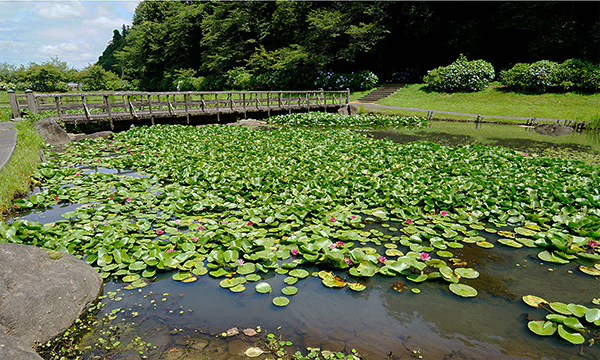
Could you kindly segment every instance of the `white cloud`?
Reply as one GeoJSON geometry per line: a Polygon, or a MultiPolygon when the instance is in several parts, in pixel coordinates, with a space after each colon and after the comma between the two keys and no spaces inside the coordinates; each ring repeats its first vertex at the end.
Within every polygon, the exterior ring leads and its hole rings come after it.
{"type": "Polygon", "coordinates": [[[64,19],[75,18],[80,17],[84,15],[86,11],[85,7],[79,2],[52,2],[50,3],[36,3],[36,7],[38,15],[45,18],[54,19],[64,19]]]}
{"type": "Polygon", "coordinates": [[[125,1],[121,2],[121,4],[125,9],[131,13],[135,13],[134,12],[137,6],[141,1],[142,0],[134,0],[132,1],[125,1]]]}
{"type": "Polygon", "coordinates": [[[84,25],[100,27],[113,29],[120,28],[124,24],[129,24],[131,21],[121,18],[111,18],[103,16],[88,20],[83,20],[82,22],[84,25]]]}
{"type": "Polygon", "coordinates": [[[89,49],[89,46],[86,46],[86,44],[79,44],[71,42],[66,43],[62,43],[57,45],[44,45],[40,46],[38,50],[40,54],[51,55],[55,55],[69,53],[74,53],[89,49]]]}

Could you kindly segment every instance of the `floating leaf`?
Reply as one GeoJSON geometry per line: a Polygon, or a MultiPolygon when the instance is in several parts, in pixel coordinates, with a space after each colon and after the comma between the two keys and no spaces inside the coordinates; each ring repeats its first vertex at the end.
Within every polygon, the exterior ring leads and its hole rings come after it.
{"type": "Polygon", "coordinates": [[[296,287],[291,286],[287,286],[282,289],[282,293],[285,295],[291,296],[297,294],[298,290],[296,287]]]}
{"type": "Polygon", "coordinates": [[[236,293],[243,292],[245,290],[245,286],[241,284],[239,284],[235,286],[229,288],[230,291],[236,293]]]}
{"type": "Polygon", "coordinates": [[[589,267],[582,265],[581,265],[578,267],[580,271],[586,274],[593,276],[600,276],[600,270],[594,269],[596,268],[589,267]]]}
{"type": "Polygon", "coordinates": [[[194,282],[198,280],[199,279],[195,276],[190,276],[187,278],[182,280],[182,282],[187,283],[194,282]]]}
{"type": "Polygon", "coordinates": [[[289,276],[284,279],[284,283],[286,283],[288,285],[293,285],[297,283],[298,279],[298,278],[290,276],[289,276]]]}
{"type": "Polygon", "coordinates": [[[546,262],[561,264],[567,264],[570,262],[569,261],[556,256],[547,251],[543,251],[538,254],[538,258],[546,262]]]}
{"type": "Polygon", "coordinates": [[[254,264],[252,263],[244,263],[243,265],[238,267],[236,270],[237,273],[241,275],[245,275],[254,273],[256,269],[254,264]]]}
{"type": "Polygon", "coordinates": [[[457,274],[457,275],[463,278],[471,279],[475,279],[479,277],[479,272],[473,269],[469,268],[458,268],[453,271],[457,274]]]}
{"type": "Polygon", "coordinates": [[[416,288],[411,288],[411,291],[416,294],[419,294],[421,292],[420,289],[416,288]]]}
{"type": "Polygon", "coordinates": [[[558,327],[556,323],[549,321],[539,320],[541,321],[529,321],[527,325],[529,329],[536,334],[542,336],[548,336],[553,335],[556,331],[558,327]]]}
{"type": "Polygon", "coordinates": [[[587,311],[589,311],[590,310],[586,307],[582,305],[574,304],[571,303],[567,305],[567,308],[571,313],[577,317],[584,317],[587,311]]]}
{"type": "Polygon", "coordinates": [[[124,276],[123,279],[124,282],[133,282],[139,279],[140,279],[140,274],[129,274],[131,275],[124,276]]]}
{"type": "Polygon", "coordinates": [[[548,302],[542,298],[537,296],[531,295],[527,295],[522,297],[522,299],[526,304],[535,308],[537,308],[542,304],[548,304],[548,302]]]}
{"type": "Polygon", "coordinates": [[[600,320],[600,309],[594,308],[586,311],[585,318],[587,322],[592,323],[597,321],[600,320]]]}
{"type": "Polygon", "coordinates": [[[255,357],[257,357],[263,354],[264,352],[263,350],[257,347],[250,347],[252,348],[248,348],[245,352],[245,355],[252,358],[255,357]]]}
{"type": "Polygon", "coordinates": [[[264,282],[260,282],[256,284],[255,288],[257,292],[262,293],[270,293],[271,291],[271,287],[268,283],[264,282]]]}
{"type": "Polygon", "coordinates": [[[470,286],[469,285],[453,283],[449,285],[449,289],[455,294],[462,297],[474,297],[478,294],[477,290],[470,286]]]}
{"type": "Polygon", "coordinates": [[[498,243],[502,244],[503,245],[515,248],[520,248],[524,245],[512,239],[500,238],[502,239],[498,239],[498,243]]]}
{"type": "Polygon", "coordinates": [[[245,277],[248,282],[255,282],[260,280],[261,278],[261,276],[257,274],[249,274],[251,275],[246,275],[245,277]]]}
{"type": "Polygon", "coordinates": [[[366,285],[362,283],[358,282],[350,282],[352,283],[347,283],[347,287],[354,291],[358,291],[356,292],[362,291],[366,289],[366,285]]]}
{"type": "Polygon", "coordinates": [[[294,269],[289,272],[289,275],[297,278],[302,279],[308,277],[309,273],[309,272],[303,269],[294,269]]]}
{"type": "Polygon", "coordinates": [[[576,330],[581,330],[585,329],[584,327],[577,318],[573,317],[567,317],[563,322],[564,325],[576,330]]]}
{"type": "Polygon", "coordinates": [[[439,250],[441,251],[437,251],[436,254],[441,257],[444,257],[449,258],[454,256],[451,252],[447,251],[439,250]]]}
{"type": "Polygon", "coordinates": [[[428,279],[428,278],[427,274],[420,273],[422,274],[412,274],[406,277],[409,280],[413,282],[419,283],[424,281],[428,279]]]}
{"type": "Polygon", "coordinates": [[[290,301],[288,298],[282,296],[280,297],[275,297],[272,302],[273,302],[274,305],[281,307],[283,307],[288,305],[290,301]]]}
{"type": "Polygon", "coordinates": [[[567,317],[563,315],[553,314],[548,314],[547,316],[546,314],[546,319],[562,324],[563,322],[567,317]]]}
{"type": "Polygon", "coordinates": [[[583,336],[579,333],[574,330],[571,329],[562,325],[563,324],[559,324],[558,327],[558,334],[564,339],[573,344],[577,345],[582,344],[585,340],[583,336]]]}
{"type": "Polygon", "coordinates": [[[553,303],[549,303],[551,309],[554,310],[554,311],[564,315],[572,315],[571,311],[568,310],[567,304],[566,304],[559,302],[551,302],[553,303]]]}
{"type": "Polygon", "coordinates": [[[495,246],[491,243],[486,241],[480,241],[476,242],[476,245],[483,248],[492,248],[495,246]]]}

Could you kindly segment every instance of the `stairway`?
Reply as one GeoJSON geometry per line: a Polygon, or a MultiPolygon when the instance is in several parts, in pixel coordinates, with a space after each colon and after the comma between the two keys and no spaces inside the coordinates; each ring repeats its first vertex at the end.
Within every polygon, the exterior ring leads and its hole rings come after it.
{"type": "Polygon", "coordinates": [[[369,103],[374,102],[387,97],[395,93],[396,91],[404,86],[403,84],[384,84],[356,101],[361,102],[365,102],[369,103]]]}

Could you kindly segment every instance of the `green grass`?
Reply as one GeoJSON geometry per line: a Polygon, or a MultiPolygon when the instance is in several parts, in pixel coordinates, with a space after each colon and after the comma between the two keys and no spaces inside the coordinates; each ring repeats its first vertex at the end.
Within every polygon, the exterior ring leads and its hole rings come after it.
{"type": "Polygon", "coordinates": [[[377,104],[402,107],[407,107],[487,115],[494,115],[545,118],[553,118],[590,121],[600,119],[600,93],[590,94],[583,94],[571,92],[565,93],[553,93],[534,95],[517,93],[504,91],[501,86],[494,84],[484,91],[473,93],[440,93],[427,91],[424,84],[412,84],[406,86],[390,97],[377,101],[377,104]]]}
{"type": "MultiPolygon", "coordinates": [[[[4,166],[0,172],[0,218],[5,216],[12,210],[12,199],[25,195],[31,187],[30,176],[40,162],[39,151],[43,143],[41,136],[33,129],[32,121],[28,120],[24,120],[17,123],[18,137],[16,147],[9,162],[4,166]]],[[[7,117],[3,115],[2,121],[7,121],[7,117]]]]}

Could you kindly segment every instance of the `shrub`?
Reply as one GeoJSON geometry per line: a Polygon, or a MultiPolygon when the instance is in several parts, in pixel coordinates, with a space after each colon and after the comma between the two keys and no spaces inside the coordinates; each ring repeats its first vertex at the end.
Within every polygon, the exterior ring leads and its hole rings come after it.
{"type": "Polygon", "coordinates": [[[596,67],[597,68],[588,68],[581,74],[580,81],[580,86],[583,90],[596,91],[600,91],[600,69],[596,67]]]}
{"type": "Polygon", "coordinates": [[[350,88],[353,91],[358,91],[369,90],[375,87],[378,81],[378,77],[370,71],[364,70],[356,72],[342,74],[342,73],[327,72],[319,71],[313,84],[316,88],[331,89],[338,90],[350,88]]]}
{"type": "Polygon", "coordinates": [[[445,67],[439,67],[429,71],[423,80],[432,90],[444,92],[466,92],[481,91],[488,87],[490,82],[495,78],[495,72],[493,66],[488,62],[481,60],[468,61],[462,53],[455,62],[445,67]]]}
{"type": "Polygon", "coordinates": [[[530,92],[539,93],[547,91],[549,87],[556,86],[556,69],[558,68],[558,64],[554,62],[546,60],[542,60],[531,64],[521,63],[517,64],[510,69],[501,72],[500,76],[502,84],[512,89],[530,92]]]}

